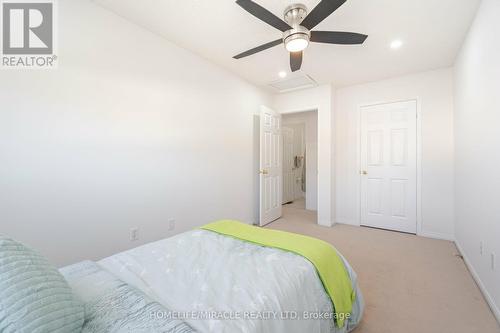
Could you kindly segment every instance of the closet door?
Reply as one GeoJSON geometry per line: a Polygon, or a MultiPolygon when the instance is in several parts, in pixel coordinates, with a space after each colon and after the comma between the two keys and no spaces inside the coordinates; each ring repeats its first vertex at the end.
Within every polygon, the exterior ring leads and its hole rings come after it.
{"type": "Polygon", "coordinates": [[[363,107],[361,113],[361,225],[412,233],[416,233],[417,209],[417,121],[417,106],[416,101],[402,102],[363,107]]]}

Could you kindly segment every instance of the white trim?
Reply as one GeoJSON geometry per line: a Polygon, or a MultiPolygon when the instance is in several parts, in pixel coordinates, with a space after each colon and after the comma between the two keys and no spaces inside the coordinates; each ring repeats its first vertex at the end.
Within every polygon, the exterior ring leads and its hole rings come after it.
{"type": "Polygon", "coordinates": [[[454,242],[455,241],[455,237],[453,235],[449,234],[442,233],[432,232],[421,231],[418,235],[418,236],[442,240],[450,241],[454,242]]]}
{"type": "Polygon", "coordinates": [[[356,172],[358,176],[357,179],[358,185],[357,183],[358,193],[356,200],[356,212],[357,216],[356,217],[357,225],[361,227],[361,176],[358,171],[361,170],[361,121],[362,115],[361,117],[362,112],[361,110],[363,106],[358,104],[357,111],[357,125],[356,123],[357,129],[357,141],[356,162],[357,168],[356,172]]]}
{"type": "MultiPolygon", "coordinates": [[[[317,145],[319,148],[320,142],[320,136],[321,132],[319,124],[319,114],[320,106],[311,106],[309,107],[280,111],[278,111],[282,116],[287,115],[291,115],[299,113],[312,112],[316,112],[317,132],[317,145]]],[[[321,196],[320,187],[320,179],[322,179],[321,174],[319,168],[319,164],[320,156],[318,150],[317,163],[317,208],[316,212],[318,217],[317,222],[318,225],[329,227],[333,226],[332,221],[326,220],[320,220],[319,217],[321,216],[320,211],[322,208],[320,204],[321,200],[320,201],[321,196]]],[[[331,203],[330,205],[330,215],[332,210],[331,203]]],[[[324,170],[328,172],[331,172],[331,170],[324,170]]],[[[330,193],[331,191],[331,185],[330,187],[330,193]]]]}
{"type": "MultiPolygon", "coordinates": [[[[446,239],[448,238],[435,237],[430,235],[440,235],[421,231],[423,228],[421,196],[422,190],[422,134],[422,124],[421,120],[422,116],[422,111],[419,97],[406,99],[382,101],[358,105],[357,110],[357,127],[358,131],[357,140],[358,141],[357,148],[357,170],[361,170],[361,111],[362,108],[386,104],[398,103],[403,102],[416,101],[417,107],[416,111],[417,115],[416,131],[417,133],[417,152],[416,156],[417,162],[416,179],[417,183],[416,204],[417,209],[416,224],[417,235],[419,236],[442,239],[446,239]]],[[[357,225],[361,226],[361,174],[358,177],[358,195],[356,200],[357,210],[357,225]]]]}
{"type": "Polygon", "coordinates": [[[360,226],[358,222],[354,220],[343,218],[337,218],[335,222],[337,224],[342,224],[356,226],[360,226]]]}
{"type": "Polygon", "coordinates": [[[297,113],[312,112],[318,112],[319,108],[319,106],[313,106],[309,107],[296,109],[292,109],[281,111],[277,111],[283,115],[293,114],[297,113]]]}
{"type": "MultiPolygon", "coordinates": [[[[430,236],[424,236],[423,233],[422,203],[422,147],[422,110],[421,105],[419,97],[415,98],[417,105],[417,142],[417,194],[416,192],[417,198],[417,235],[425,237],[429,237],[434,238],[431,233],[426,233],[430,236]]],[[[436,237],[439,239],[443,239],[444,238],[436,237]]],[[[437,233],[434,235],[438,235],[437,233]]]]}
{"type": "MultiPolygon", "coordinates": [[[[434,239],[443,240],[454,242],[455,242],[455,238],[453,235],[449,234],[440,233],[432,232],[422,232],[416,236],[430,238],[434,239]]],[[[358,221],[344,218],[337,218],[336,221],[337,224],[351,225],[353,226],[362,227],[364,227],[360,225],[358,221]]],[[[370,226],[365,226],[368,227],[370,226]]]]}
{"type": "Polygon", "coordinates": [[[500,310],[495,303],[493,297],[489,293],[483,283],[470,261],[463,250],[458,241],[455,241],[455,245],[462,256],[466,266],[468,269],[479,288],[489,306],[495,317],[498,323],[500,324],[500,310]]]}

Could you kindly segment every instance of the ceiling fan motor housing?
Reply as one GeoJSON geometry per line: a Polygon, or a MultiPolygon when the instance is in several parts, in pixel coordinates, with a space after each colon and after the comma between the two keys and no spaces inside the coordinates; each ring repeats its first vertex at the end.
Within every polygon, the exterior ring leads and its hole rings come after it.
{"type": "Polygon", "coordinates": [[[297,26],[304,20],[308,13],[308,10],[306,6],[302,4],[292,4],[286,8],[284,12],[284,16],[285,22],[286,22],[291,26],[295,28],[297,26]]]}
{"type": "Polygon", "coordinates": [[[293,28],[288,30],[283,33],[283,40],[286,45],[293,40],[298,39],[307,40],[305,41],[309,42],[311,36],[311,32],[306,28],[300,25],[300,24],[308,14],[308,11],[306,6],[302,4],[292,4],[285,9],[284,14],[284,18],[287,23],[293,28]]]}

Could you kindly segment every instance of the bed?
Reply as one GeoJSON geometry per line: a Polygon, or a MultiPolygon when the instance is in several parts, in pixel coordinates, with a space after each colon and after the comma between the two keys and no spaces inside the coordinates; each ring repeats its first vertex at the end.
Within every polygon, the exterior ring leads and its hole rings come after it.
{"type": "Polygon", "coordinates": [[[75,291],[89,304],[86,315],[86,332],[99,332],[98,327],[107,327],[106,331],[127,331],[140,332],[143,324],[143,332],[207,332],[230,333],[238,332],[249,333],[305,333],[342,333],[352,331],[360,322],[363,312],[363,298],[358,286],[356,274],[345,259],[340,255],[356,296],[352,305],[352,311],[341,328],[331,316],[333,305],[312,263],[303,257],[293,253],[274,248],[262,246],[206,230],[198,229],[114,255],[96,263],[85,262],[60,269],[75,291]],[[130,304],[142,304],[141,310],[128,311],[130,304]],[[118,314],[113,312],[115,305],[121,308],[118,314]],[[103,316],[103,308],[112,313],[103,316]],[[132,322],[141,322],[131,330],[132,322]],[[127,319],[132,312],[135,320],[127,319]],[[112,323],[102,324],[104,320],[112,323]],[[126,300],[132,294],[132,299],[126,300]]]}

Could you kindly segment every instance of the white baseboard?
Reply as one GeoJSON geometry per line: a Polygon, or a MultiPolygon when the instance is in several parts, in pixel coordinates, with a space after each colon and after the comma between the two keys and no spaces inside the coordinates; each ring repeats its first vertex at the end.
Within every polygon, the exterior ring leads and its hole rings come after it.
{"type": "Polygon", "coordinates": [[[468,269],[475,281],[487,302],[500,326],[500,311],[498,307],[495,303],[492,297],[487,290],[479,276],[466,255],[459,243],[455,240],[455,245],[462,256],[465,263],[468,269]]]}
{"type": "Polygon", "coordinates": [[[318,221],[317,224],[321,226],[328,227],[330,227],[334,226],[335,223],[333,223],[330,221],[318,221]]]}
{"type": "Polygon", "coordinates": [[[455,237],[452,235],[440,233],[432,232],[422,231],[417,234],[417,235],[423,237],[431,238],[436,239],[451,241],[455,241],[455,237]]]}
{"type": "Polygon", "coordinates": [[[336,223],[341,224],[351,225],[356,226],[360,226],[359,222],[352,220],[341,218],[336,218],[336,223]]]}

